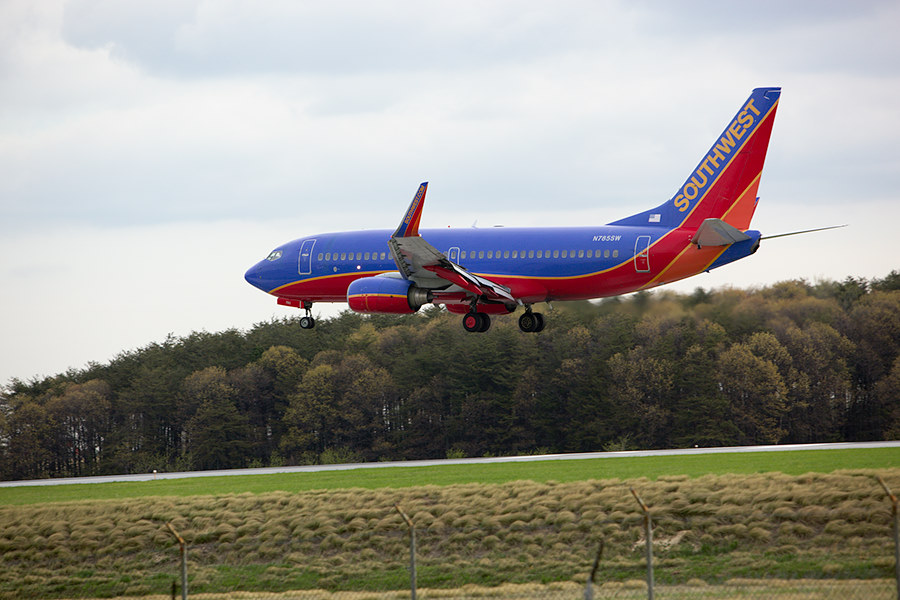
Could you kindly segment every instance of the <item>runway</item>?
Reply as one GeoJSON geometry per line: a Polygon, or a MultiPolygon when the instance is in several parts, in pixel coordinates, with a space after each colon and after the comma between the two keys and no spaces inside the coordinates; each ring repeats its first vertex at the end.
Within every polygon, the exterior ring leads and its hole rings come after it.
{"type": "Polygon", "coordinates": [[[166,472],[15,481],[0,482],[0,487],[41,486],[54,485],[89,484],[120,482],[138,482],[155,480],[244,475],[261,475],[287,473],[300,473],[362,469],[435,466],[461,464],[478,464],[600,459],[624,457],[638,458],[642,457],[709,454],[825,450],[900,447],[900,441],[809,444],[673,449],[634,451],[601,452],[501,457],[427,460],[276,467],[186,472],[166,472]]]}

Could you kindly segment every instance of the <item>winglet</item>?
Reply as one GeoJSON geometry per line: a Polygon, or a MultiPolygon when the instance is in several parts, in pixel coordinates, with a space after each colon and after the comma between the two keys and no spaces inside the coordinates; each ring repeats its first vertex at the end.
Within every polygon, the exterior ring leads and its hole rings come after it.
{"type": "Polygon", "coordinates": [[[392,237],[417,237],[419,225],[424,205],[424,200],[428,184],[428,182],[422,182],[419,187],[403,219],[392,237]]]}

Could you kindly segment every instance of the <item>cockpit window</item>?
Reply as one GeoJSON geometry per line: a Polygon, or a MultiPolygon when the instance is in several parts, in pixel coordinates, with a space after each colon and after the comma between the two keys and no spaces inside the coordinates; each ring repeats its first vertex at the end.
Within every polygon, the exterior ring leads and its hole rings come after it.
{"type": "Polygon", "coordinates": [[[266,259],[268,261],[275,261],[281,258],[282,256],[282,250],[279,249],[277,250],[272,251],[266,259]]]}

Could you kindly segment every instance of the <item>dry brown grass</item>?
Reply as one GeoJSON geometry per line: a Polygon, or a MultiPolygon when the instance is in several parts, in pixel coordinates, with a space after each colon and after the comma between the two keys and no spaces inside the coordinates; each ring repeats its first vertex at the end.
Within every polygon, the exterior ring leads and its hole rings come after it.
{"type": "MultiPolygon", "coordinates": [[[[869,574],[889,571],[883,557],[890,557],[890,508],[870,471],[794,476],[775,474],[740,476],[668,477],[653,481],[589,481],[569,484],[518,482],[505,484],[297,493],[239,494],[219,497],[151,498],[0,507],[0,594],[11,591],[14,582],[46,571],[48,580],[70,572],[91,571],[84,576],[110,579],[121,573],[171,573],[176,555],[172,538],[163,525],[171,521],[191,545],[190,558],[202,576],[214,582],[219,565],[261,566],[256,582],[288,581],[314,571],[336,586],[345,585],[348,575],[402,569],[407,559],[407,529],[393,506],[398,503],[417,525],[420,559],[424,572],[454,568],[474,576],[483,560],[498,579],[520,576],[524,566],[555,578],[588,567],[592,550],[601,539],[606,543],[604,567],[626,573],[639,572],[642,513],[627,489],[633,485],[650,506],[656,526],[654,547],[660,561],[688,575],[717,578],[739,569],[782,569],[785,557],[817,562],[817,573],[842,577],[870,566],[869,574]]],[[[894,489],[900,489],[900,468],[879,471],[894,489]]]]}

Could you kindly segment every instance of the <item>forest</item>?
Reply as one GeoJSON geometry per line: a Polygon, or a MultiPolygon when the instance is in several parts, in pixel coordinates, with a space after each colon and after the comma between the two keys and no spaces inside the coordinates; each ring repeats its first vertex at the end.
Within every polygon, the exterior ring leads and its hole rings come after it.
{"type": "Polygon", "coordinates": [[[0,479],[11,480],[89,475],[411,459],[664,448],[900,439],[900,270],[881,279],[808,282],[800,279],[752,289],[697,289],[690,295],[657,290],[591,303],[558,303],[545,313],[547,328],[537,335],[519,332],[515,315],[495,318],[489,333],[465,333],[458,317],[436,307],[408,316],[362,316],[348,311],[304,331],[295,317],[260,323],[246,331],[197,332],[121,353],[111,361],[32,381],[11,380],[0,388],[0,479]]]}

